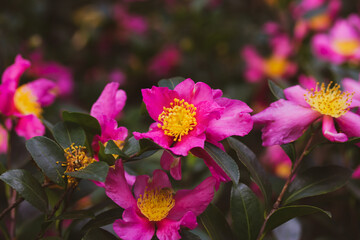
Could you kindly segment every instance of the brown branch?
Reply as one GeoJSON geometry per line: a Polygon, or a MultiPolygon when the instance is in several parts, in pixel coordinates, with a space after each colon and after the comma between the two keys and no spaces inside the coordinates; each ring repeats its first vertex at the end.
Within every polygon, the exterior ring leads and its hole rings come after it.
{"type": "Polygon", "coordinates": [[[308,150],[311,144],[315,134],[313,133],[312,133],[301,155],[295,162],[291,172],[286,181],[282,189],[282,190],[273,206],[273,207],[265,219],[265,220],[260,230],[257,240],[261,240],[264,236],[263,236],[266,225],[270,217],[279,207],[283,198],[285,193],[293,179],[294,176],[298,168],[304,157],[308,154],[308,150]]]}
{"type": "Polygon", "coordinates": [[[24,198],[20,198],[15,201],[17,202],[15,202],[11,205],[9,206],[0,213],[0,220],[10,211],[14,208],[18,206],[23,200],[24,202],[24,198]]]}

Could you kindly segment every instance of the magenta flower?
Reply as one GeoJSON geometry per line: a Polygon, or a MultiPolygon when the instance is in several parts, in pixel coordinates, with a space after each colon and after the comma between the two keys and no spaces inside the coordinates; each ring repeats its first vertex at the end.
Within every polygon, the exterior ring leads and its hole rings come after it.
{"type": "Polygon", "coordinates": [[[105,184],[105,188],[107,196],[124,209],[123,218],[115,221],[113,227],[116,234],[123,240],[151,240],[156,230],[156,236],[161,240],[176,240],[181,238],[179,232],[181,226],[193,229],[197,226],[196,217],[204,211],[213,198],[214,192],[215,179],[212,177],[205,179],[202,183],[192,190],[180,190],[174,193],[168,177],[162,170],[154,170],[152,179],[145,175],[137,176],[132,192],[125,179],[123,166],[121,161],[117,161],[115,169],[110,169],[105,184]]]}
{"type": "Polygon", "coordinates": [[[360,137],[360,116],[350,111],[350,108],[355,107],[352,103],[353,93],[342,92],[339,85],[330,83],[327,87],[323,84],[317,84],[316,89],[306,90],[298,85],[284,89],[286,99],[281,99],[273,103],[265,110],[253,116],[254,122],[265,125],[262,131],[263,146],[279,145],[288,143],[294,141],[300,137],[310,124],[318,120],[322,119],[322,130],[323,134],[328,140],[336,142],[343,142],[347,141],[349,137],[360,137]],[[342,132],[338,132],[334,124],[334,119],[337,123],[342,132]]]}
{"type": "Polygon", "coordinates": [[[355,106],[360,106],[360,82],[353,79],[347,78],[346,78],[342,80],[342,84],[345,90],[349,92],[354,92],[353,98],[352,101],[352,105],[355,106]]]}
{"type": "Polygon", "coordinates": [[[360,58],[360,17],[353,14],[346,19],[342,19],[337,21],[328,34],[317,34],[312,40],[312,45],[314,53],[319,57],[323,59],[331,62],[336,64],[340,64],[347,61],[352,61],[359,62],[360,58]]]}
{"type": "MultiPolygon", "coordinates": [[[[38,79],[34,81],[18,87],[20,77],[26,69],[30,67],[30,62],[22,58],[20,54],[15,58],[15,63],[7,68],[2,75],[2,82],[0,86],[0,113],[10,118],[16,117],[16,121],[15,130],[17,134],[26,138],[29,139],[35,136],[43,135],[45,132],[45,128],[40,119],[43,111],[42,107],[50,105],[54,101],[56,84],[49,80],[45,79],[38,79]]],[[[7,127],[11,128],[11,122],[7,121],[7,127]]]]}
{"type": "Polygon", "coordinates": [[[143,99],[150,116],[155,122],[150,127],[150,131],[146,133],[133,132],[135,139],[149,138],[162,147],[169,150],[176,155],[186,156],[191,149],[197,147],[203,148],[206,141],[219,145],[218,142],[232,135],[243,136],[249,133],[252,128],[252,120],[250,115],[251,109],[243,102],[222,97],[222,91],[218,89],[213,90],[206,84],[202,82],[195,83],[190,79],[186,79],[171,90],[165,87],[156,87],[154,86],[150,89],[142,89],[143,99]]]}
{"type": "Polygon", "coordinates": [[[265,153],[262,157],[261,160],[263,164],[270,168],[273,173],[277,176],[281,178],[285,178],[285,179],[290,175],[292,166],[292,162],[288,156],[280,146],[276,145],[267,148],[265,153]]]}
{"type": "Polygon", "coordinates": [[[181,54],[179,50],[174,46],[166,46],[155,56],[151,59],[148,68],[148,74],[154,78],[158,79],[162,77],[168,77],[168,76],[179,64],[181,60],[181,54]]]}
{"type": "Polygon", "coordinates": [[[341,0],[303,0],[298,3],[295,3],[292,9],[292,15],[296,21],[294,34],[296,39],[300,42],[310,30],[315,31],[324,31],[328,29],[331,25],[333,21],[336,17],[341,7],[341,0]]]}
{"type": "Polygon", "coordinates": [[[57,86],[56,90],[60,95],[65,97],[71,94],[74,88],[74,84],[73,75],[71,69],[65,66],[53,61],[43,61],[43,57],[41,52],[36,52],[31,55],[31,61],[33,62],[33,66],[30,70],[30,74],[39,77],[43,77],[51,80],[55,82],[57,86]]]}
{"type": "Polygon", "coordinates": [[[126,93],[122,90],[118,90],[120,84],[114,82],[106,85],[103,91],[97,101],[93,105],[90,112],[90,115],[96,118],[99,122],[101,129],[101,136],[97,135],[94,137],[93,146],[94,150],[97,152],[99,148],[98,143],[99,141],[105,144],[107,141],[112,140],[121,148],[128,134],[128,130],[124,127],[119,127],[116,119],[120,114],[125,104],[126,100],[126,93]]]}
{"type": "MultiPolygon", "coordinates": [[[[273,51],[271,55],[267,57],[262,57],[253,46],[249,45],[245,46],[241,53],[242,57],[246,62],[245,76],[248,82],[258,82],[267,78],[270,78],[276,80],[280,78],[286,78],[291,76],[296,73],[297,65],[289,60],[290,57],[293,52],[293,48],[289,39],[286,35],[282,34],[277,34],[276,36],[272,37],[271,44],[273,51]]],[[[266,23],[265,27],[265,31],[272,31],[272,25],[266,23]]]]}

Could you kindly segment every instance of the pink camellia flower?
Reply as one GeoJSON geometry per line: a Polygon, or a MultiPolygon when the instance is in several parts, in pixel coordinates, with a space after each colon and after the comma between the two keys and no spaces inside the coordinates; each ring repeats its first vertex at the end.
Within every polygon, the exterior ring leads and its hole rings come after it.
{"type": "MultiPolygon", "coordinates": [[[[15,130],[17,134],[26,138],[29,139],[35,136],[43,135],[45,132],[45,128],[40,119],[43,110],[42,107],[50,105],[54,100],[56,95],[54,91],[56,84],[50,80],[41,78],[18,87],[20,77],[26,69],[30,67],[30,62],[22,58],[20,54],[16,56],[15,63],[7,68],[2,75],[2,82],[0,86],[0,113],[8,117],[15,117],[17,121],[15,126],[15,130]]],[[[11,122],[7,121],[7,127],[11,128],[11,122]]]]}
{"type": "Polygon", "coordinates": [[[6,153],[7,151],[8,138],[8,134],[5,128],[3,128],[0,124],[0,153],[6,153]]]}
{"type": "Polygon", "coordinates": [[[29,72],[32,75],[38,77],[43,77],[52,80],[56,83],[57,87],[56,91],[62,96],[66,97],[72,93],[74,87],[74,83],[73,76],[71,69],[65,66],[53,61],[43,61],[43,57],[41,52],[35,52],[29,57],[33,63],[33,65],[29,72]]]}
{"type": "Polygon", "coordinates": [[[263,164],[270,168],[273,173],[277,176],[281,178],[286,178],[290,175],[292,166],[292,162],[288,156],[280,146],[276,145],[267,148],[265,153],[262,157],[261,160],[263,164]]]}
{"type": "Polygon", "coordinates": [[[310,30],[315,31],[324,31],[328,29],[331,25],[333,21],[336,17],[340,9],[341,5],[341,0],[303,0],[296,4],[292,8],[292,15],[296,21],[295,28],[295,37],[299,42],[303,39],[310,30]]]}
{"type": "Polygon", "coordinates": [[[181,238],[179,232],[181,226],[193,229],[197,226],[196,217],[204,211],[213,198],[214,192],[215,179],[212,177],[205,179],[202,183],[192,190],[180,190],[174,193],[168,177],[162,170],[154,170],[152,179],[145,175],[137,176],[132,192],[125,179],[123,166],[121,160],[116,162],[115,169],[110,169],[105,183],[105,188],[107,196],[124,209],[123,218],[115,221],[113,227],[115,232],[121,239],[128,240],[151,240],[156,230],[156,236],[161,240],[176,240],[181,238]]]}
{"type": "Polygon", "coordinates": [[[330,30],[328,34],[317,34],[312,40],[312,47],[314,52],[318,57],[336,64],[340,64],[347,61],[355,62],[359,62],[360,58],[360,16],[353,14],[346,19],[342,19],[338,20],[335,24],[330,30]]]}
{"type": "Polygon", "coordinates": [[[322,119],[322,131],[324,136],[331,141],[338,142],[343,142],[347,141],[349,137],[360,137],[360,116],[348,110],[356,105],[352,100],[354,93],[342,92],[339,85],[330,83],[327,87],[323,84],[317,84],[315,89],[307,90],[298,85],[285,89],[284,92],[286,99],[281,99],[273,103],[265,110],[253,116],[254,123],[266,124],[262,131],[263,146],[280,145],[294,141],[300,137],[309,125],[318,120],[322,119]],[[334,124],[335,119],[342,133],[337,131],[334,124]]]}
{"type": "Polygon", "coordinates": [[[143,89],[142,92],[144,102],[149,113],[152,119],[157,121],[150,126],[150,131],[146,133],[133,132],[136,139],[149,138],[162,147],[169,150],[177,155],[186,156],[191,149],[197,147],[203,148],[206,140],[218,146],[218,142],[232,135],[243,136],[247,134],[252,128],[252,121],[249,112],[253,111],[243,102],[222,97],[222,91],[218,89],[213,90],[206,84],[202,82],[194,83],[192,79],[187,79],[177,85],[174,90],[164,87],[156,87],[154,86],[150,89],[143,89]]]}
{"type": "MultiPolygon", "coordinates": [[[[162,147],[170,151],[176,155],[186,156],[190,150],[197,156],[204,159],[210,170],[217,179],[223,181],[228,181],[229,178],[207,153],[203,151],[205,140],[222,148],[220,141],[232,135],[243,136],[249,133],[252,128],[253,124],[250,114],[252,110],[243,102],[222,97],[222,91],[218,89],[213,90],[206,84],[202,82],[194,83],[192,79],[187,79],[175,86],[174,90],[164,87],[154,87],[142,90],[143,99],[151,118],[156,122],[150,125],[150,131],[146,133],[133,132],[135,139],[149,138],[162,147]]],[[[171,172],[175,179],[179,179],[181,175],[178,174],[180,166],[178,158],[166,153],[161,162],[164,169],[170,169],[176,167],[171,172]]]]}
{"type": "Polygon", "coordinates": [[[181,54],[179,50],[174,46],[167,46],[155,56],[151,59],[148,68],[148,72],[153,78],[158,79],[161,77],[168,77],[174,69],[174,68],[178,66],[181,60],[181,54]]]}
{"type": "MultiPolygon", "coordinates": [[[[249,45],[245,46],[242,51],[241,54],[246,63],[245,76],[248,82],[258,82],[267,78],[270,78],[276,80],[280,78],[286,78],[291,76],[295,73],[297,69],[297,65],[289,60],[289,58],[293,52],[293,48],[289,39],[285,34],[279,34],[281,35],[274,36],[271,41],[271,46],[273,50],[272,54],[265,58],[259,55],[257,51],[253,46],[249,45]]],[[[270,31],[270,25],[265,25],[265,31],[270,31]]]]}
{"type": "Polygon", "coordinates": [[[99,150],[98,142],[106,143],[110,140],[112,140],[120,147],[122,147],[126,138],[128,134],[128,130],[124,127],[118,127],[117,118],[121,112],[125,104],[126,100],[126,93],[122,90],[118,90],[120,84],[113,82],[106,85],[103,91],[97,101],[93,105],[90,112],[90,115],[96,118],[99,122],[101,129],[101,135],[96,135],[92,144],[95,152],[99,150]]]}

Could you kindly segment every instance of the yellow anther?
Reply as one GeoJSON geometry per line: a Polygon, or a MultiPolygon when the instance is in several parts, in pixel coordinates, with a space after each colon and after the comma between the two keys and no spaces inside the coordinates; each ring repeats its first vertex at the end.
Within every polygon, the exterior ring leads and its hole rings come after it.
{"type": "Polygon", "coordinates": [[[21,113],[25,115],[29,114],[33,114],[37,116],[38,117],[40,117],[42,113],[42,109],[40,104],[37,100],[37,98],[26,85],[19,87],[16,91],[14,97],[14,103],[17,110],[21,113]]]}
{"type": "Polygon", "coordinates": [[[160,221],[165,218],[166,218],[168,214],[175,204],[175,200],[173,198],[172,190],[168,188],[162,189],[154,189],[149,191],[145,190],[144,194],[140,196],[137,200],[137,205],[143,215],[148,218],[149,221],[160,221]]]}
{"type": "Polygon", "coordinates": [[[174,137],[173,141],[181,141],[182,136],[188,135],[189,131],[193,130],[197,124],[196,117],[196,112],[197,108],[192,104],[190,104],[183,99],[181,100],[175,98],[171,104],[169,108],[163,107],[164,111],[157,117],[160,123],[156,126],[164,130],[164,134],[169,136],[174,137]]]}
{"type": "Polygon", "coordinates": [[[349,111],[349,107],[351,104],[354,93],[344,92],[340,91],[340,87],[337,83],[331,88],[332,82],[330,82],[326,88],[323,82],[319,90],[319,83],[317,83],[316,90],[312,89],[307,92],[304,97],[306,102],[310,105],[312,109],[324,115],[327,115],[332,117],[337,118],[343,115],[349,111]]]}
{"type": "MultiPolygon", "coordinates": [[[[74,146],[74,142],[70,147],[64,149],[64,153],[66,160],[66,162],[62,162],[60,166],[66,167],[65,173],[71,172],[75,172],[85,168],[87,166],[95,161],[95,159],[87,156],[85,151],[87,147],[81,146],[74,146]]],[[[76,186],[78,182],[76,178],[68,176],[67,175],[68,184],[74,187],[76,186]]]]}

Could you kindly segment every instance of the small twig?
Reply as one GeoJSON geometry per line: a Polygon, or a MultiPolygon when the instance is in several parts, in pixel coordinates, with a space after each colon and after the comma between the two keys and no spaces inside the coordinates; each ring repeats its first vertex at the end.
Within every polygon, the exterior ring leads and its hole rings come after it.
{"type": "Polygon", "coordinates": [[[315,134],[313,133],[312,133],[301,155],[295,162],[291,172],[286,181],[282,189],[282,190],[273,206],[273,207],[265,219],[265,220],[260,230],[257,240],[261,240],[264,236],[263,236],[266,225],[270,217],[279,207],[284,196],[284,195],[293,179],[294,176],[298,168],[304,157],[308,154],[308,150],[311,144],[315,134]]]}
{"type": "Polygon", "coordinates": [[[23,200],[24,202],[24,198],[20,198],[15,201],[17,202],[15,202],[11,205],[9,206],[0,213],[0,220],[10,211],[14,208],[18,206],[23,200]]]}

